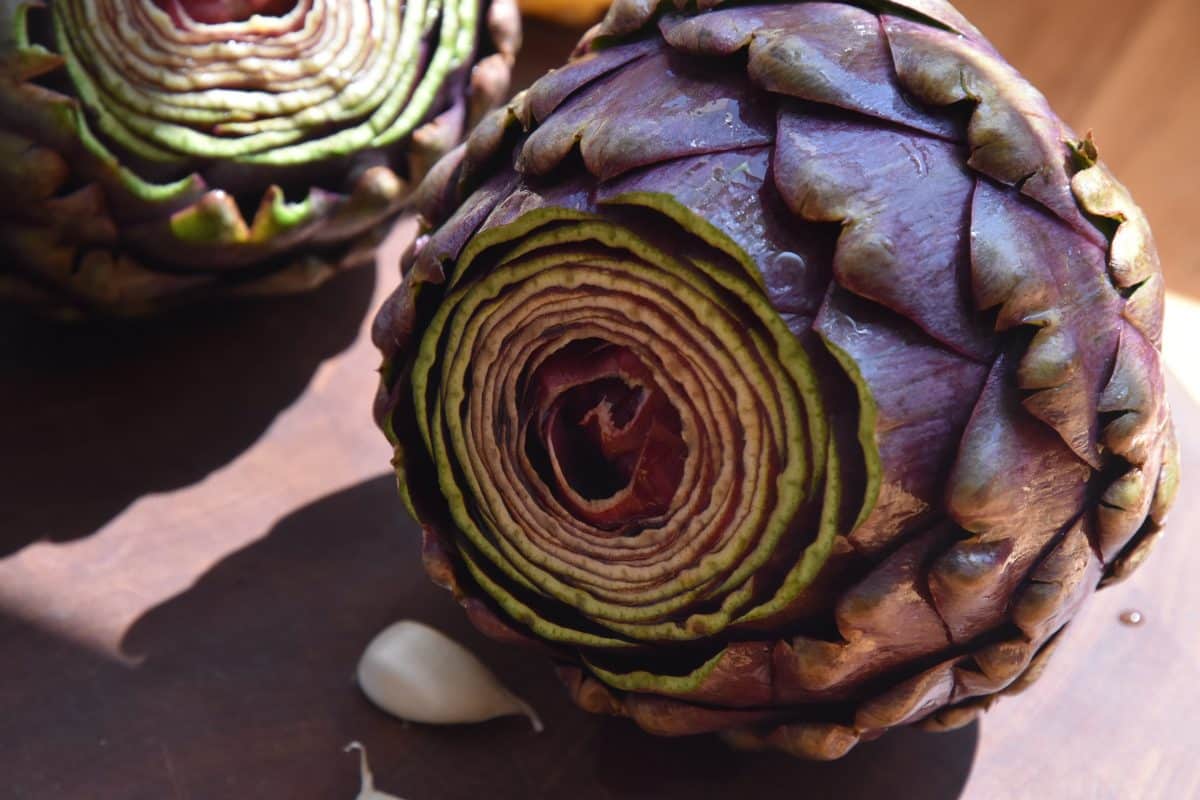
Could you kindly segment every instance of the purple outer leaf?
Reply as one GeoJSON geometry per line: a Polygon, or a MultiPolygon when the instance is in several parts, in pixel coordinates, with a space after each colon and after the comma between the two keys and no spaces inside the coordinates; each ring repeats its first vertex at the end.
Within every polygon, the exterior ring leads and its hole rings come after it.
{"type": "Polygon", "coordinates": [[[949,644],[946,630],[924,587],[923,563],[944,543],[949,531],[946,526],[938,526],[917,536],[890,555],[863,580],[847,590],[838,603],[835,616],[842,643],[800,636],[788,643],[780,642],[775,649],[775,672],[781,702],[800,702],[817,697],[838,699],[880,670],[883,664],[894,659],[911,659],[937,652],[949,644]]]}
{"type": "Polygon", "coordinates": [[[883,22],[901,83],[919,98],[936,107],[972,100],[977,104],[968,127],[969,166],[1002,183],[1021,186],[1021,191],[1047,207],[1082,234],[1101,247],[1107,244],[1098,230],[1082,215],[1075,201],[1066,169],[1069,157],[1068,142],[1077,138],[1051,111],[1044,97],[995,53],[961,37],[903,19],[884,17],[883,22]]]}
{"type": "Polygon", "coordinates": [[[814,326],[825,340],[851,357],[877,409],[874,430],[882,471],[879,495],[872,513],[848,536],[855,546],[867,552],[880,551],[939,506],[947,474],[954,460],[958,442],[988,373],[988,367],[934,345],[910,324],[844,292],[832,291],[826,299],[814,326]]]}
{"type": "Polygon", "coordinates": [[[966,641],[1001,622],[1007,612],[1003,598],[1010,596],[1044,548],[1073,521],[1083,507],[1090,469],[1049,429],[1026,413],[1011,378],[1012,359],[1007,354],[997,359],[961,441],[958,457],[948,481],[947,502],[950,515],[962,528],[976,535],[953,546],[931,566],[930,587],[938,606],[956,641],[966,641]]]}
{"type": "Polygon", "coordinates": [[[798,228],[788,215],[768,178],[771,150],[766,146],[673,160],[627,174],[601,185],[596,198],[601,201],[630,192],[661,192],[668,186],[674,200],[730,237],[757,265],[773,307],[782,314],[805,319],[804,330],[815,316],[828,276],[827,266],[832,254],[830,238],[817,228],[798,228]]]}
{"type": "Polygon", "coordinates": [[[616,75],[603,78],[577,92],[552,117],[528,136],[522,149],[517,169],[535,175],[545,174],[562,162],[577,143],[589,172],[603,180],[636,168],[668,159],[771,143],[773,134],[769,101],[732,74],[712,68],[687,69],[664,54],[643,58],[616,75]],[[648,108],[656,109],[654,114],[646,114],[648,108]]]}
{"type": "Polygon", "coordinates": [[[973,179],[962,167],[958,147],[938,140],[892,130],[856,120],[818,118],[790,109],[781,111],[775,159],[775,182],[791,211],[809,220],[844,224],[834,261],[834,275],[841,286],[907,317],[933,338],[957,352],[982,361],[993,349],[964,292],[967,269],[967,223],[973,179]]]}
{"type": "Polygon", "coordinates": [[[654,39],[646,39],[628,44],[612,47],[601,51],[588,53],[560,68],[552,70],[532,84],[526,91],[526,103],[534,121],[541,123],[573,93],[582,87],[594,82],[598,78],[656,51],[663,49],[661,41],[654,39]]]}
{"type": "Polygon", "coordinates": [[[1036,392],[1023,401],[1029,411],[1056,430],[1066,444],[1096,469],[1100,468],[1097,403],[1115,357],[1122,300],[1106,278],[1105,253],[1057,219],[1014,194],[981,179],[975,194],[971,225],[973,280],[977,305],[983,310],[1000,306],[997,329],[1003,331],[1025,324],[1039,329],[1021,362],[1018,378],[1021,388],[1036,392]]]}
{"type": "Polygon", "coordinates": [[[960,131],[953,120],[932,115],[907,102],[896,83],[892,59],[877,16],[867,11],[843,4],[818,2],[792,6],[747,6],[721,10],[702,16],[666,16],[658,23],[668,43],[685,52],[710,55],[727,55],[749,47],[749,78],[768,91],[844,108],[952,140],[960,131]]]}

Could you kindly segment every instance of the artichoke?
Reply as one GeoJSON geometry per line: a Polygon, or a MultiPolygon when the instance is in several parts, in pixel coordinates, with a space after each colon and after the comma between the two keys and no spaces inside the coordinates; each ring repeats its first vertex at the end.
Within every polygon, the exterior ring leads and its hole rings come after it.
{"type": "Polygon", "coordinates": [[[401,495],[423,528],[423,563],[486,634],[546,650],[580,707],[626,717],[656,735],[720,732],[731,744],[829,760],[897,725],[953,729],[1037,678],[1063,629],[1093,590],[1129,575],[1159,535],[1178,483],[1178,455],[1159,362],[1164,287],[1147,220],[1101,162],[1091,137],[1077,138],[967,20],[941,0],[669,5],[620,0],[566,66],[539,79],[433,169],[417,194],[430,227],[403,258],[403,282],[378,314],[373,335],[385,358],[375,415],[393,445],[401,495]]]}
{"type": "Polygon", "coordinates": [[[0,254],[0,299],[27,301],[59,314],[137,313],[181,300],[218,294],[288,292],[312,287],[344,268],[364,262],[431,163],[458,143],[468,126],[504,99],[520,30],[514,0],[51,0],[0,0],[0,254]]]}

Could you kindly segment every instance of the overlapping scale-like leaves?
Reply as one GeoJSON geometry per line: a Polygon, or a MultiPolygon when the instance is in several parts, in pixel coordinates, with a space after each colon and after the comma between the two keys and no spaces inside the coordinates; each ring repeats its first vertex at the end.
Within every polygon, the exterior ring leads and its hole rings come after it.
{"type": "Polygon", "coordinates": [[[1098,585],[1127,576],[1159,534],[1179,479],[1160,363],[1162,281],[1145,218],[1100,162],[1091,140],[1079,141],[963,18],[942,2],[790,2],[691,9],[621,0],[570,61],[485,120],[468,141],[436,166],[417,194],[429,228],[405,259],[403,284],[381,310],[374,331],[385,361],[376,415],[394,445],[402,495],[423,526],[425,566],[488,635],[550,652],[575,702],[591,711],[629,716],[647,731],[668,735],[720,731],[733,744],[830,759],[898,724],[953,728],[1036,679],[1064,627],[1098,585]]]}
{"type": "Polygon", "coordinates": [[[470,0],[55,0],[4,0],[0,5],[0,143],[10,155],[0,176],[4,194],[0,239],[8,258],[0,273],[0,293],[35,299],[60,312],[136,312],[181,298],[225,291],[274,292],[308,288],[343,268],[364,261],[429,165],[455,145],[478,117],[503,98],[520,29],[513,3],[470,0]]]}

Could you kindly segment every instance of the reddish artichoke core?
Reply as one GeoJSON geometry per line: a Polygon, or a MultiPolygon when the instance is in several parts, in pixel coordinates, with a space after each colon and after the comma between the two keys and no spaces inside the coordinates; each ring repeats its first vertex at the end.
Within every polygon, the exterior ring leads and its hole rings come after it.
{"type": "Polygon", "coordinates": [[[154,0],[158,5],[172,15],[177,22],[181,19],[180,10],[194,21],[205,24],[217,24],[242,21],[256,14],[267,16],[283,16],[292,10],[299,0],[154,0]]]}
{"type": "Polygon", "coordinates": [[[630,349],[590,338],[563,347],[537,366],[526,386],[524,415],[527,453],[544,482],[579,519],[602,529],[632,533],[641,528],[637,525],[666,512],[682,477],[687,448],[682,438],[680,417],[645,365],[630,349]]]}

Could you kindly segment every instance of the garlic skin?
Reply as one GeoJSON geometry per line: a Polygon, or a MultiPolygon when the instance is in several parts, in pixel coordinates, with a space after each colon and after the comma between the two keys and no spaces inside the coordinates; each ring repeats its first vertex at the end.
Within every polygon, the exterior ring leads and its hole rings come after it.
{"type": "Polygon", "coordinates": [[[370,769],[366,749],[361,743],[354,741],[344,747],[344,752],[358,751],[360,763],[360,778],[361,782],[360,791],[354,800],[403,800],[398,797],[375,789],[373,775],[370,769]]]}
{"type": "Polygon", "coordinates": [[[377,706],[402,719],[431,724],[455,724],[480,722],[501,716],[523,715],[529,718],[535,732],[543,730],[541,721],[531,707],[504,687],[490,670],[466,648],[438,631],[419,622],[404,620],[391,625],[376,636],[367,647],[358,663],[357,680],[367,697],[377,706]]]}

